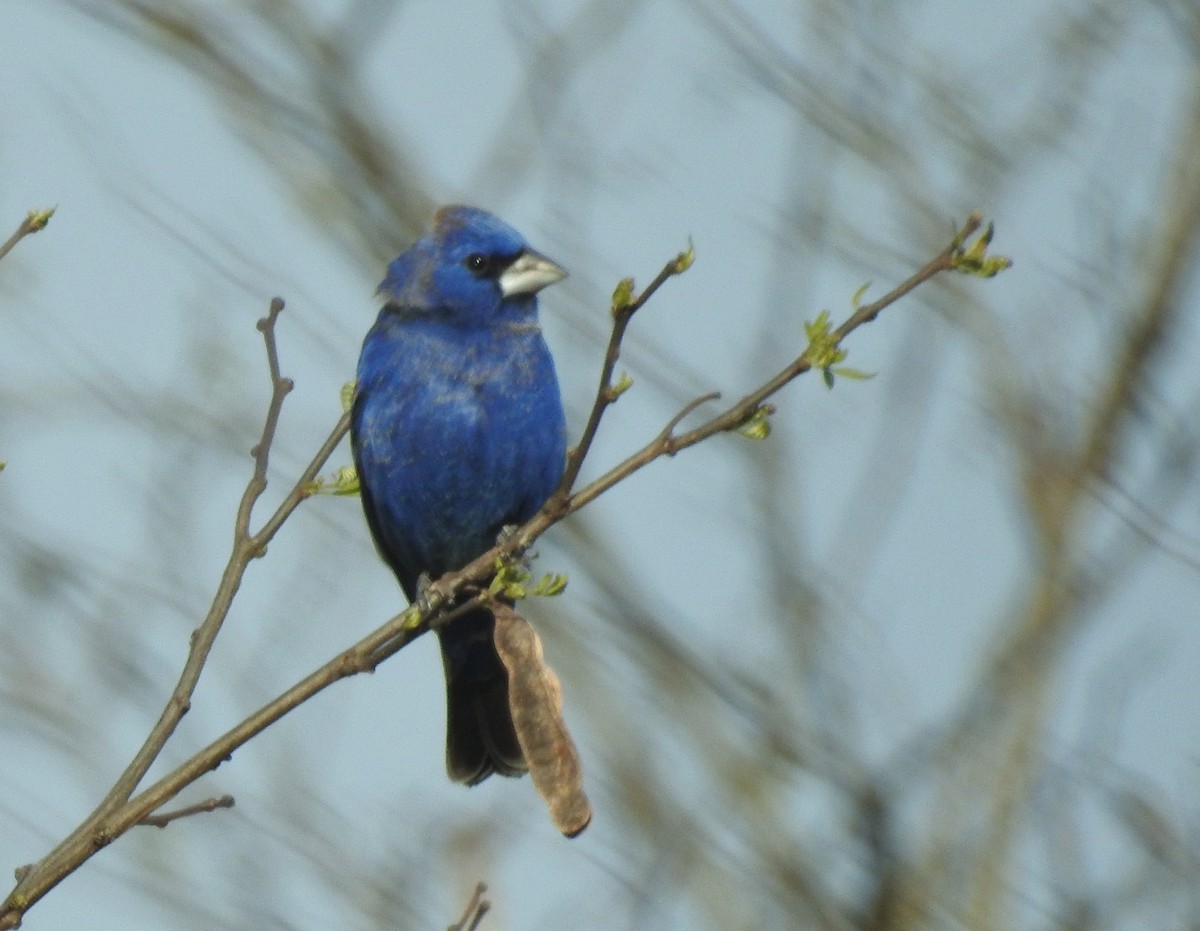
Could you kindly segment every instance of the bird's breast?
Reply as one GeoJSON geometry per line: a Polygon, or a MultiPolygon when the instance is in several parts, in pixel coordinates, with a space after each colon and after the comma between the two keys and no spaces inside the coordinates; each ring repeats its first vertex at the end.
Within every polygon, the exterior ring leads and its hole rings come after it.
{"type": "Polygon", "coordinates": [[[407,351],[360,370],[361,403],[355,439],[361,479],[390,534],[397,535],[392,547],[408,568],[437,574],[462,564],[490,546],[501,526],[527,520],[552,492],[562,474],[565,454],[565,426],[553,364],[539,334],[502,347],[491,341],[456,347],[408,344],[407,351]]]}

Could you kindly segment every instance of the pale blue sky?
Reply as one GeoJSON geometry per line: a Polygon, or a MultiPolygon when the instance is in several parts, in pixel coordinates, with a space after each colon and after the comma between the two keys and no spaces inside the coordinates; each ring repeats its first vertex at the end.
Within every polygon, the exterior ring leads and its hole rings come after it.
{"type": "MultiPolygon", "coordinates": [[[[36,656],[0,662],[0,695],[23,691],[14,668],[62,672],[42,700],[45,721],[0,713],[0,867],[35,859],[88,809],[143,735],[158,706],[110,699],[94,677],[145,680],[145,695],[165,697],[221,567],[267,393],[257,319],[277,292],[290,302],[279,333],[284,372],[294,378],[273,462],[273,495],[307,460],[338,414],[338,394],[374,314],[378,263],[348,261],[241,142],[226,115],[190,75],[52,2],[0,5],[0,233],[30,209],[58,205],[52,224],[0,264],[0,531],[67,560],[71,581],[44,613],[27,617],[29,577],[0,567],[0,618],[36,656]],[[58,715],[95,715],[93,746],[54,724],[58,715]],[[147,588],[127,599],[115,580],[141,580],[147,588]]],[[[798,135],[791,111],[735,64],[685,3],[638,6],[617,45],[571,78],[555,138],[588,169],[544,158],[513,188],[489,146],[502,119],[529,123],[528,159],[539,160],[537,95],[522,103],[521,32],[540,28],[518,3],[459,9],[419,1],[392,17],[365,70],[384,115],[438,185],[430,201],[465,200],[495,210],[571,271],[569,282],[546,293],[543,316],[577,432],[596,377],[609,292],[625,274],[645,281],[692,236],[697,265],[661,293],[638,320],[623,361],[638,385],[612,412],[590,465],[594,475],[654,434],[687,397],[716,388],[732,399],[802,350],[802,323],[826,307],[839,317],[864,280],[879,294],[941,244],[924,217],[877,172],[818,132],[798,135]],[[819,246],[781,244],[779,210],[793,195],[828,217],[819,246]]],[[[983,361],[960,329],[916,296],[852,337],[849,364],[878,374],[868,383],[803,380],[781,396],[768,449],[728,437],[647,470],[593,506],[589,527],[658,596],[657,614],[678,618],[680,636],[706,650],[758,658],[754,607],[766,583],[749,494],[758,455],[774,460],[780,506],[797,528],[796,563],[821,578],[837,620],[866,743],[880,760],[960,698],[1013,602],[1027,548],[1011,503],[1011,460],[990,410],[983,361]],[[896,507],[882,538],[862,500],[865,481],[896,507]],[[876,438],[892,430],[897,458],[877,455],[876,438]]],[[[1073,284],[1091,281],[1107,300],[1139,283],[1118,277],[1162,183],[1188,63],[1165,20],[1141,17],[1086,98],[1067,149],[1033,160],[1017,186],[986,187],[952,143],[953,121],[911,90],[911,112],[876,90],[868,61],[959,77],[963,105],[992,114],[1001,140],[1047,91],[1054,64],[1029,40],[1057,16],[1047,5],[934,2],[891,13],[862,2],[857,40],[838,48],[786,3],[756,5],[753,15],[778,45],[880,125],[907,127],[924,142],[905,171],[910,193],[950,223],[977,207],[998,221],[996,247],[1017,265],[995,281],[957,281],[964,313],[987,315],[1022,363],[1084,396],[1101,372],[1107,324],[1073,284]]],[[[154,857],[180,857],[194,870],[196,894],[231,862],[264,869],[263,896],[303,928],[342,923],[346,906],[304,880],[305,858],[273,821],[270,802],[293,790],[277,774],[294,766],[325,794],[310,806],[334,846],[315,858],[345,875],[346,901],[355,901],[356,859],[372,864],[442,817],[487,813],[514,853],[486,875],[499,905],[493,928],[559,926],[613,893],[607,865],[621,841],[596,791],[597,820],[582,840],[566,845],[547,823],[528,782],[492,782],[468,794],[443,778],[442,684],[432,642],[419,642],[378,672],[321,695],[208,779],[204,792],[236,794],[237,811],[120,841],[34,909],[26,927],[161,928],[171,915],[152,902],[154,857]]],[[[309,503],[250,576],[179,739],[191,748],[400,608],[392,577],[376,562],[355,501],[323,499],[309,503]]],[[[1097,769],[1154,786],[1170,806],[1196,814],[1200,580],[1193,565],[1152,554],[1090,628],[1060,696],[1059,749],[1082,746],[1096,681],[1127,663],[1135,680],[1097,769]]],[[[537,611],[585,624],[606,605],[577,571],[567,595],[537,611]]],[[[431,876],[446,908],[417,916],[427,927],[447,924],[474,872],[431,876]]],[[[1175,362],[1157,392],[1194,411],[1196,372],[1175,362]]],[[[570,536],[560,528],[540,544],[541,568],[572,572],[570,536]]],[[[1200,523],[1195,497],[1172,519],[1195,557],[1200,523]]],[[[244,902],[218,900],[199,921],[216,926],[247,915],[244,902]]],[[[601,735],[580,731],[585,762],[601,735]]],[[[1178,357],[1197,350],[1194,319],[1178,357]]],[[[612,701],[654,702],[613,688],[612,701]]],[[[569,715],[572,680],[561,670],[569,715]]]]}

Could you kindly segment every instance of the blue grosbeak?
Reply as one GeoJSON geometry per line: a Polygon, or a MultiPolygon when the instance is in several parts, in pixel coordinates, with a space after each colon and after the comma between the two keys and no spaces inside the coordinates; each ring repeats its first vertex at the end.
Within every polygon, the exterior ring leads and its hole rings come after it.
{"type": "MultiPolygon", "coordinates": [[[[378,291],[385,302],[362,347],[352,410],[351,439],[366,519],[379,552],[396,575],[410,601],[418,596],[421,577],[435,578],[464,565],[491,547],[502,529],[530,519],[558,485],[565,465],[565,423],[555,369],[538,322],[536,292],[566,276],[565,270],[531,249],[518,232],[484,210],[452,205],[437,212],[433,230],[392,262],[378,291]]],[[[447,768],[452,779],[473,785],[495,773],[515,777],[528,769],[513,727],[507,693],[507,675],[493,644],[494,617],[487,609],[472,611],[438,630],[447,685],[447,768]]]]}

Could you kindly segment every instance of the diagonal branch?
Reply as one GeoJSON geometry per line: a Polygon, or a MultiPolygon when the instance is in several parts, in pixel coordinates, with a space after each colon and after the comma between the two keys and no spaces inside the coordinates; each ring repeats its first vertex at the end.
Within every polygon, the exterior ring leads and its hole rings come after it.
{"type": "MultiPolygon", "coordinates": [[[[759,412],[764,402],[814,366],[806,354],[801,354],[770,379],[722,412],[689,431],[677,435],[674,431],[679,422],[700,403],[712,399],[711,394],[690,403],[670,421],[663,431],[640,450],[582,489],[560,502],[552,500],[542,512],[552,511],[554,515],[547,527],[569,513],[574,512],[649,463],[696,445],[716,434],[738,430],[759,412]],[[557,516],[557,508],[565,509],[563,515],[557,516]]],[[[939,273],[956,268],[965,241],[979,229],[982,219],[976,214],[972,214],[950,244],[905,281],[876,301],[857,310],[833,332],[838,342],[861,326],[874,320],[881,312],[939,273]]],[[[520,542],[531,543],[537,536],[522,533],[520,542]]],[[[536,535],[545,531],[538,525],[536,535]]]]}
{"type": "MultiPolygon", "coordinates": [[[[632,298],[632,282],[619,288],[614,300],[614,330],[604,362],[599,391],[582,438],[570,455],[568,473],[561,487],[531,520],[470,564],[431,583],[419,601],[305,677],[138,795],[132,794],[187,709],[201,669],[247,568],[308,493],[308,486],[347,431],[349,415],[345,413],[278,508],[256,535],[249,532],[249,517],[265,486],[267,461],[283,398],[291,386],[279,373],[273,330],[283,301],[273,301],[269,315],[259,325],[266,343],[273,391],[262,436],[254,450],[255,470],[239,505],[233,552],[207,617],[193,635],[192,648],[177,687],[145,745],[98,808],[43,860],[23,870],[15,889],[0,908],[0,929],[16,927],[30,907],[103,847],[148,818],[183,789],[230,758],[237,749],[293,709],[338,680],[371,670],[417,637],[476,606],[498,566],[522,555],[551,527],[654,460],[691,447],[716,434],[736,430],[761,412],[763,402],[814,365],[804,352],[765,383],[701,425],[683,433],[674,432],[681,420],[715,395],[704,395],[685,406],[651,442],[584,488],[570,492],[605,410],[615,398],[611,381],[622,339],[632,316],[665,281],[686,269],[692,259],[690,250],[669,263],[640,296],[632,298]]],[[[952,242],[911,277],[877,302],[859,309],[833,333],[839,340],[938,273],[961,267],[965,241],[982,222],[973,214],[952,242]]]]}
{"type": "Polygon", "coordinates": [[[284,398],[292,387],[291,379],[281,378],[274,329],[285,303],[277,297],[271,303],[268,316],[258,322],[267,350],[272,393],[260,440],[251,452],[256,466],[236,511],[234,546],[206,617],[192,635],[188,655],[178,682],[147,739],[95,810],[41,861],[26,871],[0,914],[0,928],[11,927],[29,905],[13,910],[26,894],[23,887],[51,880],[29,903],[36,900],[95,851],[150,814],[172,796],[163,797],[155,807],[142,810],[129,824],[119,818],[120,829],[114,832],[112,822],[115,813],[130,811],[130,798],[189,709],[191,698],[216,637],[219,633],[250,562],[260,554],[283,521],[302,500],[307,483],[318,472],[346,431],[348,418],[343,417],[272,518],[258,534],[250,535],[249,524],[253,508],[265,489],[269,450],[273,443],[284,398]]]}

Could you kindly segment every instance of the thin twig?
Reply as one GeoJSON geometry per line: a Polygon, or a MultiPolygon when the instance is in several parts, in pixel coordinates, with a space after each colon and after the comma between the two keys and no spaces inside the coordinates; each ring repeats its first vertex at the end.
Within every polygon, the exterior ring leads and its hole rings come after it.
{"type": "Polygon", "coordinates": [[[260,440],[251,450],[255,465],[252,477],[242,497],[235,522],[235,540],[238,545],[250,537],[249,526],[253,508],[267,487],[267,473],[270,449],[273,442],[284,400],[294,386],[292,379],[281,377],[275,330],[277,320],[285,305],[282,298],[276,297],[270,301],[268,316],[257,321],[257,329],[262,333],[266,350],[272,393],[260,440]]]}
{"type": "Polygon", "coordinates": [[[213,601],[206,616],[191,638],[189,653],[179,680],[157,723],[140,750],[98,809],[97,814],[107,814],[117,804],[128,800],[189,708],[191,699],[212,646],[227,616],[246,569],[252,559],[260,553],[262,544],[251,540],[248,529],[253,507],[265,489],[269,449],[274,440],[283,401],[292,388],[291,380],[280,377],[274,329],[285,303],[278,297],[271,301],[268,316],[258,321],[258,328],[264,337],[271,380],[271,396],[260,439],[251,452],[256,466],[240,501],[235,522],[234,545],[213,601]]]}
{"type": "Polygon", "coordinates": [[[289,516],[311,493],[310,488],[314,480],[349,430],[350,411],[343,413],[314,457],[298,478],[273,514],[263,524],[259,531],[251,537],[256,550],[259,554],[275,535],[289,516]]]}
{"type": "Polygon", "coordinates": [[[459,921],[452,925],[448,926],[447,931],[476,931],[483,917],[490,909],[491,903],[482,897],[486,894],[487,888],[485,882],[479,882],[476,886],[470,900],[459,921]]]}
{"type": "Polygon", "coordinates": [[[690,262],[690,254],[683,254],[668,262],[641,294],[616,303],[613,308],[614,321],[601,371],[599,388],[579,442],[569,451],[565,471],[555,496],[561,500],[569,494],[575,483],[584,460],[590,451],[604,413],[615,401],[618,395],[612,383],[612,378],[626,331],[635,313],[671,278],[679,274],[690,262]]]}
{"type": "Polygon", "coordinates": [[[220,809],[234,808],[235,800],[230,794],[218,797],[214,797],[201,802],[168,812],[146,816],[139,821],[139,825],[164,828],[174,821],[197,814],[210,812],[220,809]]]}
{"type": "Polygon", "coordinates": [[[719,392],[711,392],[694,399],[682,408],[664,427],[656,439],[656,442],[668,442],[680,422],[698,408],[711,401],[718,400],[721,396],[719,392]]]}
{"type": "Polygon", "coordinates": [[[839,341],[865,323],[872,322],[882,310],[894,303],[934,276],[953,267],[954,259],[961,251],[965,242],[982,227],[983,215],[973,211],[968,217],[950,244],[929,262],[906,280],[874,302],[859,308],[842,324],[834,332],[839,341]]]}
{"type": "Polygon", "coordinates": [[[4,258],[23,238],[39,231],[44,228],[55,211],[55,207],[40,211],[30,211],[14,232],[0,247],[0,259],[4,258]]]}

